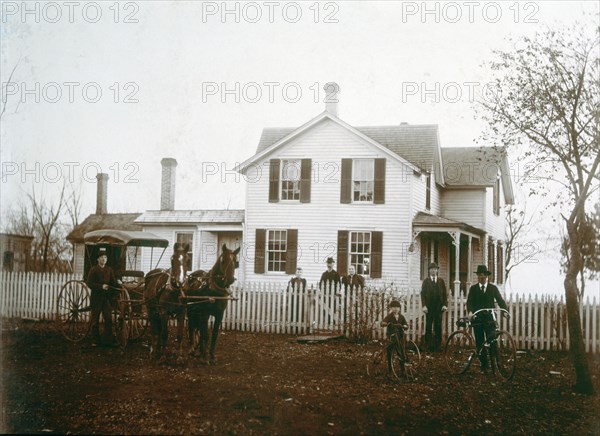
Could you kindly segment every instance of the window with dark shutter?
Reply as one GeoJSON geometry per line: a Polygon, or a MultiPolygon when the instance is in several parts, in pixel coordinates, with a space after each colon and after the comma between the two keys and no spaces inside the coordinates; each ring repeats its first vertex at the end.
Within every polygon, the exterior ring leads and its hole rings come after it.
{"type": "Polygon", "coordinates": [[[386,166],[386,158],[375,158],[374,179],[374,204],[385,204],[385,188],[386,166]]]}
{"type": "Polygon", "coordinates": [[[310,203],[311,199],[311,179],[312,159],[302,159],[301,164],[301,175],[300,198],[300,203],[310,203]]]}
{"type": "Polygon", "coordinates": [[[341,180],[340,203],[345,204],[351,203],[352,191],[352,159],[342,159],[341,180]]]}
{"type": "Polygon", "coordinates": [[[348,267],[348,239],[349,231],[338,230],[337,259],[337,272],[341,275],[346,275],[348,267]]]}
{"type": "Polygon", "coordinates": [[[280,159],[271,159],[269,167],[269,202],[279,202],[279,188],[280,166],[280,159]]]}
{"type": "Polygon", "coordinates": [[[287,236],[286,257],[285,270],[286,274],[293,274],[296,272],[297,264],[298,229],[287,229],[287,236]]]}
{"type": "Polygon", "coordinates": [[[371,248],[371,278],[382,278],[382,246],[383,232],[375,231],[371,233],[371,237],[372,241],[371,248]]]}
{"type": "Polygon", "coordinates": [[[265,251],[266,229],[256,229],[255,248],[255,258],[254,273],[261,274],[265,272],[265,251]]]}

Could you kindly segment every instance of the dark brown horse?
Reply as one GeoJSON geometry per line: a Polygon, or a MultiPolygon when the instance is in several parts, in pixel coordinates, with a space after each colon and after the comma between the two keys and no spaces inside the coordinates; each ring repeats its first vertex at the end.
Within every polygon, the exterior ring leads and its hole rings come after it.
{"type": "Polygon", "coordinates": [[[183,359],[183,339],[186,309],[184,287],[187,271],[189,244],[184,245],[179,243],[175,243],[174,252],[171,258],[171,266],[170,270],[158,269],[150,271],[145,277],[144,298],[147,308],[152,333],[151,354],[153,358],[162,358],[164,349],[168,342],[168,328],[169,320],[173,317],[177,317],[177,340],[179,344],[179,360],[183,359]]]}
{"type": "Polygon", "coordinates": [[[192,301],[188,306],[188,331],[190,346],[190,356],[194,354],[199,345],[201,358],[206,363],[208,339],[208,323],[210,315],[214,317],[210,350],[210,364],[215,365],[215,349],[219,330],[228,301],[229,294],[228,289],[235,280],[235,270],[239,265],[237,259],[240,247],[233,251],[229,249],[223,244],[221,254],[210,271],[202,276],[200,281],[201,272],[194,272],[190,277],[190,283],[195,283],[188,292],[188,296],[192,297],[192,301]],[[194,339],[196,330],[199,331],[199,344],[194,339]],[[207,297],[194,300],[193,297],[207,297]]]}

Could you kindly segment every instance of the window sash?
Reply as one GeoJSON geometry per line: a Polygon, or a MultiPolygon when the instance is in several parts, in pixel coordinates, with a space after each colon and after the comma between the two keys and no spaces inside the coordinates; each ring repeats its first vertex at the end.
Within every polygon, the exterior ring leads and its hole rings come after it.
{"type": "Polygon", "coordinates": [[[287,235],[287,230],[268,230],[267,235],[266,252],[267,250],[267,272],[285,272],[286,270],[287,235]]]}
{"type": "Polygon", "coordinates": [[[176,232],[176,242],[183,244],[189,244],[188,260],[187,271],[191,271],[193,267],[193,236],[194,236],[193,232],[176,232]]]}
{"type": "Polygon", "coordinates": [[[372,243],[371,232],[350,232],[349,243],[349,266],[354,266],[357,274],[366,275],[367,277],[370,273],[371,247],[372,243]]]}
{"type": "Polygon", "coordinates": [[[285,159],[281,161],[281,200],[300,200],[301,163],[301,160],[295,160],[285,159]]]}
{"type": "Polygon", "coordinates": [[[373,202],[374,194],[374,159],[353,159],[352,174],[353,189],[352,198],[353,202],[373,202]]]}

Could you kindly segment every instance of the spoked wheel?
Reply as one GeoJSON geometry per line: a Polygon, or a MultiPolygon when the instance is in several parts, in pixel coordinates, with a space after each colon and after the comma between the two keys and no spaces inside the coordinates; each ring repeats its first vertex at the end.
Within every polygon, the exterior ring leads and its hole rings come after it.
{"type": "Polygon", "coordinates": [[[134,341],[140,339],[145,335],[149,322],[143,299],[143,292],[137,288],[129,291],[128,290],[130,298],[128,307],[129,331],[129,340],[134,341]]]}
{"type": "Polygon", "coordinates": [[[516,368],[516,348],[513,340],[509,333],[505,331],[500,331],[492,344],[492,350],[494,369],[495,373],[500,375],[505,380],[511,380],[514,375],[516,368]]]}
{"type": "Polygon", "coordinates": [[[393,376],[397,379],[404,377],[408,378],[406,370],[406,365],[405,348],[400,345],[393,348],[391,359],[391,368],[393,376]]]}
{"type": "Polygon", "coordinates": [[[449,371],[454,374],[462,374],[466,372],[470,366],[473,360],[477,355],[474,341],[472,336],[462,331],[456,331],[448,339],[445,346],[445,360],[449,371]]]}
{"type": "Polygon", "coordinates": [[[386,350],[382,349],[376,351],[371,355],[370,359],[367,364],[367,374],[372,377],[380,377],[386,375],[388,372],[388,366],[387,361],[386,350]]]}
{"type": "Polygon", "coordinates": [[[64,284],[57,299],[56,320],[58,328],[66,339],[73,342],[78,342],[84,339],[88,335],[90,328],[90,318],[91,314],[90,297],[90,292],[85,282],[77,280],[71,280],[64,284]]]}
{"type": "Polygon", "coordinates": [[[420,351],[418,347],[414,341],[408,340],[405,345],[405,352],[406,356],[405,365],[405,370],[407,378],[412,379],[416,378],[416,374],[417,369],[421,366],[421,356],[420,351]]]}

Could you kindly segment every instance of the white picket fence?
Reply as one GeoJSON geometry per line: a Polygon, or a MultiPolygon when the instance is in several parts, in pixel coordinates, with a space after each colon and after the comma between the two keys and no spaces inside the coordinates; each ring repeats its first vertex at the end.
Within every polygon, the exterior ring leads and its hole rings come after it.
{"type": "MultiPolygon", "coordinates": [[[[231,291],[236,299],[228,304],[223,326],[225,330],[261,332],[276,334],[314,334],[320,331],[331,331],[350,336],[359,328],[372,329],[374,338],[382,338],[386,332],[378,324],[387,313],[387,305],[392,297],[402,302],[402,312],[410,324],[409,336],[414,340],[420,340],[425,331],[425,320],[418,290],[411,291],[391,286],[375,289],[367,288],[363,291],[337,289],[328,286],[322,291],[311,285],[304,293],[297,289],[288,289],[283,285],[253,282],[232,286],[231,291]]],[[[569,346],[566,311],[563,299],[549,296],[521,296],[517,294],[506,298],[511,320],[501,319],[501,327],[512,334],[519,349],[548,350],[567,350],[569,346]]],[[[70,280],[81,280],[80,276],[68,274],[14,273],[0,272],[0,316],[7,318],[24,318],[50,320],[55,319],[56,303],[61,287],[70,280]]],[[[586,352],[600,353],[600,306],[594,297],[590,303],[589,297],[579,305],[586,352]]],[[[454,330],[458,319],[466,314],[466,300],[462,296],[457,298],[451,297],[448,306],[448,311],[443,317],[443,335],[446,336],[454,330]]]]}

